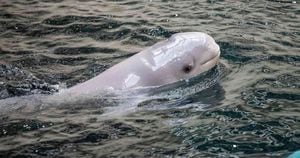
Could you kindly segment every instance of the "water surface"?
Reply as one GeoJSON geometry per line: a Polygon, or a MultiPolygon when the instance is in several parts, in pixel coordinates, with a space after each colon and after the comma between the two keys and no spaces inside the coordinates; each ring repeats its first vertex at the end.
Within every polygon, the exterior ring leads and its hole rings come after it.
{"type": "Polygon", "coordinates": [[[205,89],[189,92],[189,87],[175,86],[168,95],[157,97],[153,94],[139,101],[132,102],[132,98],[120,97],[102,97],[89,101],[65,102],[63,107],[55,106],[46,110],[28,111],[24,113],[18,111],[1,115],[0,122],[0,157],[111,157],[115,156],[132,157],[283,157],[300,148],[300,20],[300,1],[279,0],[238,1],[232,0],[224,1],[210,0],[204,1],[180,0],[143,0],[139,1],[125,0],[57,0],[53,1],[43,0],[2,0],[0,6],[0,99],[15,97],[16,105],[30,104],[38,104],[41,96],[52,94],[62,88],[73,86],[97,75],[111,66],[127,58],[145,48],[178,32],[195,31],[205,32],[214,37],[221,48],[221,62],[229,67],[228,73],[205,89]],[[108,109],[118,111],[117,115],[104,115],[108,109]],[[129,109],[126,113],[122,113],[122,109],[129,109]],[[176,94],[185,96],[180,98],[176,94]]]}

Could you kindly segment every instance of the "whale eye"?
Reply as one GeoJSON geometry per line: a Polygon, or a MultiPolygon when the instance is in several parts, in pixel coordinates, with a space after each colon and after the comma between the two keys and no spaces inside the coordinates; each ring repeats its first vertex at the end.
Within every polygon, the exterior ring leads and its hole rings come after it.
{"type": "Polygon", "coordinates": [[[183,68],[183,72],[187,73],[191,72],[193,68],[192,65],[188,64],[190,65],[185,65],[183,68]]]}

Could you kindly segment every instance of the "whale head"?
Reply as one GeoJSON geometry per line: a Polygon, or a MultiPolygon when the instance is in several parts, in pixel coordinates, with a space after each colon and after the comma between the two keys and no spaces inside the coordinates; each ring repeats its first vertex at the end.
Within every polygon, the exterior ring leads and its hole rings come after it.
{"type": "Polygon", "coordinates": [[[180,77],[184,78],[184,79],[196,76],[197,75],[210,69],[216,65],[219,59],[220,53],[220,49],[218,45],[212,37],[204,33],[196,32],[190,32],[186,33],[181,33],[173,35],[170,39],[176,41],[177,44],[175,54],[178,54],[174,64],[177,65],[179,70],[175,73],[180,77]],[[184,52],[182,53],[176,53],[179,52],[184,52]]]}
{"type": "Polygon", "coordinates": [[[150,56],[147,57],[146,65],[148,65],[154,73],[152,74],[159,74],[163,77],[158,77],[162,83],[155,83],[161,85],[178,81],[191,78],[211,69],[216,65],[219,59],[220,55],[220,49],[218,45],[212,37],[205,33],[199,32],[186,32],[184,33],[178,33],[173,35],[168,39],[159,43],[151,47],[150,48],[151,53],[147,52],[150,56]]]}

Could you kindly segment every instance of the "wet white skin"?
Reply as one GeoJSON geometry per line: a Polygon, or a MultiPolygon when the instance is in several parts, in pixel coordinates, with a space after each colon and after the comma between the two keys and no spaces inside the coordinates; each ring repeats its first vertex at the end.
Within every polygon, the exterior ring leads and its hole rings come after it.
{"type": "Polygon", "coordinates": [[[154,45],[117,64],[95,77],[83,83],[74,86],[67,90],[68,92],[81,94],[86,93],[90,93],[98,90],[109,89],[113,89],[118,90],[152,86],[159,86],[175,82],[184,79],[188,79],[210,69],[215,66],[218,61],[220,54],[220,50],[214,39],[210,36],[204,33],[198,32],[188,32],[184,33],[178,33],[173,35],[168,39],[154,45]]]}

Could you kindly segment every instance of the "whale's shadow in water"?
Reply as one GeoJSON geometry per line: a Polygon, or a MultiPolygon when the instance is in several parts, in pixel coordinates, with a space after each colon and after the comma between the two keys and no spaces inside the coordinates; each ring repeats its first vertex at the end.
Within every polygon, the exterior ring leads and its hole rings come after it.
{"type": "Polygon", "coordinates": [[[136,96],[135,97],[132,102],[128,102],[124,105],[111,108],[110,113],[114,113],[121,110],[121,113],[129,113],[135,111],[145,111],[147,114],[147,111],[167,111],[188,109],[194,111],[203,111],[218,106],[225,97],[225,91],[219,82],[228,72],[228,69],[223,64],[219,64],[209,71],[188,80],[189,81],[184,80],[171,84],[151,89],[141,89],[136,91],[130,92],[132,96],[136,96]],[[142,92],[147,94],[146,96],[142,95],[139,96],[142,92]]]}

